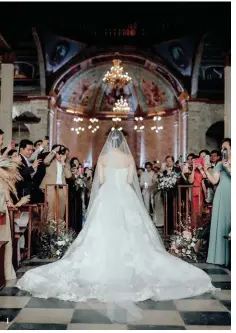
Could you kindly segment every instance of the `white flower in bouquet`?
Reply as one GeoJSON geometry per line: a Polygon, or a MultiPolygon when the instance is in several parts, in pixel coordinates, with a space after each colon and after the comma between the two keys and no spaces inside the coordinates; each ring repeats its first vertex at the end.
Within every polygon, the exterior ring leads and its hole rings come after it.
{"type": "Polygon", "coordinates": [[[183,253],[186,253],[186,249],[184,247],[182,250],[183,253]]]}
{"type": "Polygon", "coordinates": [[[193,241],[190,245],[190,247],[195,247],[195,243],[193,241]]]}
{"type": "Polygon", "coordinates": [[[56,251],[56,255],[58,255],[59,256],[61,252],[58,250],[56,251]]]}
{"type": "Polygon", "coordinates": [[[190,255],[191,253],[190,249],[189,251],[188,249],[186,252],[187,255],[190,255]]]}
{"type": "Polygon", "coordinates": [[[67,237],[66,242],[69,242],[69,239],[67,237]]]}
{"type": "Polygon", "coordinates": [[[177,249],[175,249],[175,253],[179,253],[179,250],[177,249]]]}
{"type": "Polygon", "coordinates": [[[193,242],[196,242],[197,240],[194,236],[192,239],[193,242]]]}
{"type": "Polygon", "coordinates": [[[191,246],[189,245],[186,247],[189,249],[191,249],[191,246]]]}
{"type": "Polygon", "coordinates": [[[177,237],[176,240],[176,244],[180,245],[182,241],[183,240],[179,237],[177,237]]]}

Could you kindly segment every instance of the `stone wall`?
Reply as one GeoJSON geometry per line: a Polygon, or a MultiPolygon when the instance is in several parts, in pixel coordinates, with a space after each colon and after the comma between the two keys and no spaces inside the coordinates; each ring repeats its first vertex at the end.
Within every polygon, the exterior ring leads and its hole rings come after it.
{"type": "Polygon", "coordinates": [[[199,102],[190,101],[188,105],[188,131],[187,150],[189,154],[190,152],[197,153],[203,149],[208,149],[210,150],[218,148],[216,142],[206,137],[206,133],[210,126],[219,121],[224,121],[224,104],[211,104],[199,102]]]}
{"type": "Polygon", "coordinates": [[[30,112],[32,116],[36,116],[36,117],[40,118],[40,122],[36,124],[30,124],[26,123],[21,127],[26,127],[29,133],[25,132],[20,133],[20,131],[13,133],[13,139],[17,142],[24,138],[28,138],[34,142],[39,139],[43,139],[48,134],[49,130],[49,118],[48,103],[47,99],[33,99],[29,101],[19,102],[14,102],[13,107],[13,119],[18,116],[26,112],[30,112]]]}
{"type": "MultiPolygon", "coordinates": [[[[167,155],[173,155],[175,147],[175,139],[173,134],[175,123],[175,115],[162,119],[162,124],[164,128],[162,132],[158,133],[153,132],[151,128],[153,125],[153,120],[148,120],[144,121],[145,131],[138,133],[133,129],[135,124],[132,120],[124,121],[121,125],[128,134],[128,138],[127,139],[136,162],[138,166],[142,165],[147,161],[158,160],[162,162],[167,155]]],[[[59,132],[57,136],[62,141],[60,142],[71,149],[71,156],[75,156],[91,165],[95,164],[106,139],[106,133],[110,130],[113,125],[111,120],[101,120],[99,123],[100,129],[94,134],[87,130],[83,134],[78,135],[74,132],[71,132],[71,127],[75,127],[77,123],[73,122],[73,115],[62,113],[59,112],[57,116],[57,124],[59,132]]],[[[88,125],[88,120],[83,120],[83,126],[87,129],[88,125]]]]}

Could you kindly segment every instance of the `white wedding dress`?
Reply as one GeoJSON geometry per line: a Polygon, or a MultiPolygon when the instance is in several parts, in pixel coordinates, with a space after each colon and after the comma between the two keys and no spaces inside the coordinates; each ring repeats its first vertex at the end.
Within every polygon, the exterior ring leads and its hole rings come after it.
{"type": "Polygon", "coordinates": [[[18,288],[29,291],[34,297],[47,298],[52,297],[67,301],[84,302],[95,299],[106,304],[108,309],[106,313],[112,321],[131,322],[141,318],[140,308],[134,306],[136,302],[151,299],[158,301],[187,298],[215,290],[209,277],[205,272],[171,255],[166,251],[158,234],[143,204],[133,188],[127,181],[132,176],[132,167],[121,168],[103,167],[104,183],[100,188],[93,202],[83,229],[62,259],[50,264],[27,271],[23,277],[15,284],[18,288]],[[119,316],[117,310],[114,305],[125,310],[123,314],[119,316]]]}

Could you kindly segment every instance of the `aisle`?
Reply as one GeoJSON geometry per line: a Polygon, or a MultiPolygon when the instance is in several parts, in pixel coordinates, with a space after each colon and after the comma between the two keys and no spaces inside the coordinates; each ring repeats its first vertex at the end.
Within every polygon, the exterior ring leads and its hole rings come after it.
{"type": "MultiPolygon", "coordinates": [[[[139,329],[170,330],[195,330],[205,330],[210,329],[221,330],[230,329],[231,312],[231,276],[229,271],[216,266],[205,264],[198,264],[199,267],[203,269],[212,277],[214,286],[222,289],[213,296],[208,294],[190,299],[176,301],[160,302],[147,301],[140,303],[140,307],[145,310],[143,320],[135,325],[131,326],[111,324],[108,319],[97,312],[86,307],[86,305],[80,303],[66,302],[54,299],[44,300],[31,297],[27,292],[20,291],[14,287],[15,281],[9,282],[5,288],[0,291],[0,329],[20,330],[39,329],[51,330],[82,329],[126,329],[135,330],[139,329]],[[10,323],[7,326],[7,317],[10,323]]],[[[36,262],[31,261],[25,266],[19,269],[16,276],[19,278],[28,270],[40,264],[36,262]]]]}

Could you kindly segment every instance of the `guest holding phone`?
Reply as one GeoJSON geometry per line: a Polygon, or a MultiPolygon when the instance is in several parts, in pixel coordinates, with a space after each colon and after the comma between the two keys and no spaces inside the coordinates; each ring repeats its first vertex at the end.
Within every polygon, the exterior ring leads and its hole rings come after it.
{"type": "Polygon", "coordinates": [[[204,159],[202,158],[197,158],[193,159],[193,168],[191,173],[189,176],[189,183],[193,185],[194,186],[192,190],[192,227],[194,228],[198,227],[198,222],[197,217],[201,216],[204,200],[202,182],[205,177],[206,179],[206,176],[203,169],[204,165],[204,159]]]}
{"type": "Polygon", "coordinates": [[[213,170],[213,175],[209,171],[210,165],[205,164],[204,169],[206,174],[209,181],[214,185],[218,184],[214,197],[212,213],[210,234],[210,238],[207,261],[209,263],[228,266],[230,257],[228,242],[224,237],[230,233],[231,229],[231,139],[225,138],[222,143],[222,161],[217,164],[213,170]]]}

